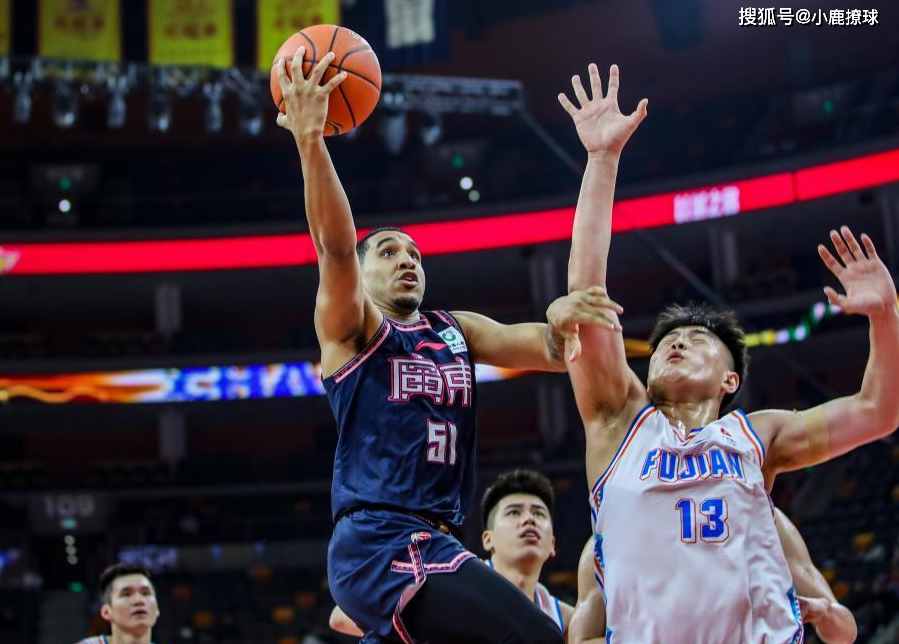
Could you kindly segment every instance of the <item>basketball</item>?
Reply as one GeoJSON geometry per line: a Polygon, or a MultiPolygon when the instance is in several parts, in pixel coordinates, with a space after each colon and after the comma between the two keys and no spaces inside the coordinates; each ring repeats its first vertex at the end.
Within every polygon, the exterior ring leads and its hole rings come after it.
{"type": "MultiPolygon", "coordinates": [[[[328,112],[324,134],[328,136],[343,134],[361,125],[372,112],[380,96],[381,82],[381,72],[377,56],[365,39],[350,29],[333,25],[322,24],[308,27],[289,37],[279,49],[274,60],[285,59],[287,73],[290,77],[290,63],[299,47],[306,46],[303,62],[303,73],[306,78],[313,67],[327,52],[335,52],[335,57],[323,76],[322,83],[326,82],[342,71],[347,73],[347,77],[334,91],[329,98],[328,112]]],[[[277,70],[273,66],[270,78],[270,86],[273,99],[279,110],[284,113],[286,108],[277,77],[277,70]]]]}

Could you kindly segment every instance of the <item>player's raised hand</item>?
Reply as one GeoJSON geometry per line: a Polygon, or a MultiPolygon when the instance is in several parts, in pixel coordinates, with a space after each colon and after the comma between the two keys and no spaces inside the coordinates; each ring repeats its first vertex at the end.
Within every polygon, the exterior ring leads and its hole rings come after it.
{"type": "Polygon", "coordinates": [[[615,331],[621,331],[621,327],[612,312],[622,314],[624,308],[609,298],[605,288],[594,286],[586,290],[576,291],[556,299],[548,308],[546,314],[549,325],[565,339],[568,346],[568,359],[571,363],[577,360],[581,352],[579,324],[593,324],[615,331]]]}
{"type": "Polygon", "coordinates": [[[334,52],[329,52],[315,65],[306,79],[303,73],[303,58],[306,47],[300,46],[290,64],[290,76],[288,76],[284,59],[279,59],[275,62],[278,80],[287,111],[278,115],[277,122],[279,126],[289,130],[298,138],[310,135],[319,135],[323,133],[327,116],[329,95],[347,76],[346,72],[338,73],[326,83],[321,83],[323,76],[334,57],[334,52]]]}
{"type": "Polygon", "coordinates": [[[644,98],[639,103],[635,111],[628,115],[621,114],[618,103],[619,73],[617,64],[611,66],[607,93],[604,97],[602,84],[596,64],[592,63],[588,66],[591,94],[589,98],[578,75],[573,76],[572,81],[573,90],[579,107],[572,103],[564,93],[558,94],[558,99],[563,108],[571,115],[580,139],[589,154],[610,153],[619,154],[633,133],[647,114],[648,100],[644,98]]]}
{"type": "Polygon", "coordinates": [[[838,306],[848,312],[874,316],[893,310],[897,307],[897,291],[889,271],[877,254],[872,241],[865,233],[861,235],[861,246],[847,226],[842,226],[839,233],[834,230],[830,230],[830,239],[839,257],[838,261],[823,244],[818,246],[818,252],[825,265],[837,278],[845,290],[845,294],[837,293],[832,287],[825,287],[824,291],[830,303],[838,306]]]}

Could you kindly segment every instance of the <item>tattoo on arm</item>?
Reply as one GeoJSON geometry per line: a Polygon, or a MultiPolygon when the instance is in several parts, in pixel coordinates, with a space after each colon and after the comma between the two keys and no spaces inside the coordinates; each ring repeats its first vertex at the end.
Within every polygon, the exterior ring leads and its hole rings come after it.
{"type": "Polygon", "coordinates": [[[551,325],[547,325],[544,335],[544,339],[550,355],[551,359],[556,362],[562,362],[565,349],[565,338],[555,329],[551,325]]]}

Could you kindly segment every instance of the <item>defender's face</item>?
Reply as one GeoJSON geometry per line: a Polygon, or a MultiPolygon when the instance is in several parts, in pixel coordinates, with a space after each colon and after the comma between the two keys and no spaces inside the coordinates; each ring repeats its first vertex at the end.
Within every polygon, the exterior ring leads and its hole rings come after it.
{"type": "Polygon", "coordinates": [[[154,589],[151,583],[143,574],[133,574],[116,578],[113,582],[110,592],[108,603],[104,603],[101,609],[101,615],[105,620],[130,633],[145,632],[152,629],[160,614],[154,589]]]}
{"type": "Polygon", "coordinates": [[[551,517],[548,508],[539,497],[528,494],[512,494],[501,499],[496,508],[492,529],[484,531],[482,539],[485,550],[492,552],[492,556],[510,564],[523,559],[536,559],[543,563],[555,554],[554,548],[555,542],[551,517]]]}
{"type": "Polygon", "coordinates": [[[362,275],[366,290],[375,302],[382,302],[403,310],[414,311],[421,305],[425,287],[425,277],[421,262],[420,250],[410,236],[398,231],[382,231],[368,239],[368,246],[362,261],[362,275]]]}
{"type": "Polygon", "coordinates": [[[651,357],[647,382],[652,400],[701,400],[713,398],[719,395],[723,387],[729,389],[734,383],[733,361],[728,348],[714,333],[701,326],[687,326],[674,329],[664,336],[651,357]]]}

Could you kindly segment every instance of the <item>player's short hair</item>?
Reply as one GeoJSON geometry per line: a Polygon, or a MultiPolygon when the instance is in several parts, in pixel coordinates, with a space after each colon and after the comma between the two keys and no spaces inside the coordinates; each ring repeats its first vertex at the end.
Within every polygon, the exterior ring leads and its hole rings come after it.
{"type": "Polygon", "coordinates": [[[527,494],[535,496],[544,502],[551,515],[553,511],[555,497],[553,488],[549,479],[541,473],[533,470],[521,469],[515,469],[500,475],[493,484],[488,487],[483,496],[481,506],[483,523],[486,529],[492,529],[496,509],[502,499],[513,494],[527,494]]]}
{"type": "Polygon", "coordinates": [[[663,338],[670,332],[678,327],[699,326],[707,329],[719,338],[729,351],[733,360],[734,370],[740,377],[740,385],[734,394],[726,394],[722,401],[722,409],[726,409],[736,397],[745,380],[749,359],[745,338],[745,333],[738,321],[734,312],[729,310],[719,310],[705,303],[699,304],[690,302],[685,305],[670,305],[659,314],[649,340],[653,353],[663,338]]]}
{"type": "Polygon", "coordinates": [[[153,587],[153,581],[147,569],[140,565],[131,563],[119,562],[108,567],[101,573],[98,586],[99,593],[102,603],[106,604],[110,603],[110,596],[114,580],[118,578],[130,575],[138,574],[146,577],[153,587]]]}
{"type": "Polygon", "coordinates": [[[396,231],[408,235],[408,233],[400,228],[396,227],[378,227],[365,234],[356,244],[356,251],[359,262],[362,262],[369,245],[369,239],[373,236],[381,232],[388,231],[396,231]]]}

